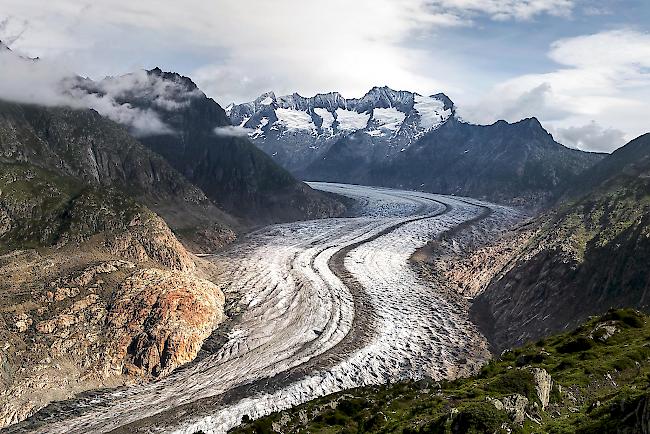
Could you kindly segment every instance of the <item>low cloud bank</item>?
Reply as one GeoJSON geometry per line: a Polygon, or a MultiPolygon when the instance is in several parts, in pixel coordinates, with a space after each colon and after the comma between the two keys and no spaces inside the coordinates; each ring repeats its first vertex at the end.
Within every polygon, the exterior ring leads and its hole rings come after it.
{"type": "Polygon", "coordinates": [[[215,128],[214,132],[216,136],[223,137],[247,137],[253,130],[239,126],[225,126],[223,127],[219,127],[215,128]]]}
{"type": "Polygon", "coordinates": [[[177,109],[188,104],[191,98],[201,93],[197,88],[189,90],[181,83],[170,80],[165,80],[144,70],[118,77],[111,77],[97,82],[79,77],[74,73],[58,63],[45,59],[32,59],[21,56],[4,46],[0,46],[0,99],[21,103],[35,104],[47,106],[64,106],[80,109],[94,109],[102,115],[125,126],[136,136],[143,136],[173,133],[172,129],[161,120],[158,111],[177,109]],[[131,101],[143,101],[143,107],[137,107],[126,101],[127,97],[131,101]]]}

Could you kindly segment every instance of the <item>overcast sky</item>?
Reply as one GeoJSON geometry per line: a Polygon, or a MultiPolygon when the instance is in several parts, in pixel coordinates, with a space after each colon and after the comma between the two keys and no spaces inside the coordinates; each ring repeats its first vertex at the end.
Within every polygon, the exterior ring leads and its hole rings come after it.
{"type": "Polygon", "coordinates": [[[346,97],[359,97],[373,86],[380,85],[427,94],[444,92],[455,101],[464,120],[488,124],[502,118],[512,122],[533,115],[564,145],[607,152],[650,129],[650,0],[188,0],[180,1],[152,0],[0,0],[0,38],[15,50],[32,57],[41,56],[94,79],[157,66],[190,76],[209,95],[222,104],[248,101],[271,89],[278,94],[297,92],[307,97],[318,92],[339,91],[346,97]]]}

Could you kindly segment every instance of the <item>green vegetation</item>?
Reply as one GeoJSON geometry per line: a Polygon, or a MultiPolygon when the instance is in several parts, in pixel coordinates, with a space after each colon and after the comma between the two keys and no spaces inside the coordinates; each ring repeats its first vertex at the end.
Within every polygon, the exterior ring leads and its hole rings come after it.
{"type": "Polygon", "coordinates": [[[0,253],[16,249],[34,248],[51,246],[61,242],[80,241],[103,231],[125,228],[133,217],[145,209],[134,201],[112,189],[105,189],[103,193],[72,178],[61,176],[40,168],[25,164],[0,164],[0,253]]]}
{"type": "Polygon", "coordinates": [[[647,316],[632,310],[614,310],[598,318],[593,317],[574,331],[550,337],[507,352],[485,365],[476,376],[450,381],[435,382],[428,380],[354,389],[324,397],[256,421],[246,420],[234,433],[308,432],[313,433],[362,433],[367,432],[417,434],[428,433],[638,433],[650,416],[650,322],[647,316]],[[552,381],[549,394],[540,393],[538,388],[550,383],[535,379],[534,373],[544,372],[550,374],[552,381]],[[517,413],[512,402],[524,402],[517,413]]]}

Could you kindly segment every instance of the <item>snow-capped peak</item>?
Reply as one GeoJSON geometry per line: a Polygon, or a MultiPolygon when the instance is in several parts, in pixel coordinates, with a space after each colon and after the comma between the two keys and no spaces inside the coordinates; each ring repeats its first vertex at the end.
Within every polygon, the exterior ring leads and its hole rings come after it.
{"type": "Polygon", "coordinates": [[[453,102],[443,94],[424,96],[408,91],[397,91],[384,86],[373,88],[360,98],[347,99],[337,92],[321,93],[308,98],[296,93],[277,97],[273,92],[266,92],[252,102],[236,105],[229,109],[228,114],[232,123],[252,130],[251,139],[271,155],[278,152],[273,143],[281,147],[287,146],[286,154],[294,153],[303,148],[308,152],[321,152],[335,141],[348,135],[363,133],[364,143],[370,141],[376,146],[383,146],[400,151],[428,132],[437,128],[454,115],[453,102]]]}

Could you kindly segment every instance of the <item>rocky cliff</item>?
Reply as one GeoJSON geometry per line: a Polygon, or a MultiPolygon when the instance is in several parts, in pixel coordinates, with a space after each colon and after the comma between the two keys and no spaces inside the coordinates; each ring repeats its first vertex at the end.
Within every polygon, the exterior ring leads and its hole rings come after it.
{"type": "Polygon", "coordinates": [[[195,357],[202,343],[223,319],[224,296],[220,288],[207,279],[213,274],[210,265],[202,262],[187,251],[160,217],[116,189],[101,189],[26,163],[0,164],[0,323],[3,346],[0,350],[0,426],[16,423],[54,400],[62,400],[85,390],[113,386],[163,376],[195,357]]]}

